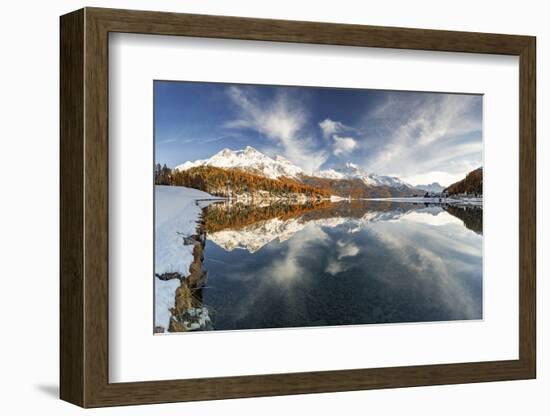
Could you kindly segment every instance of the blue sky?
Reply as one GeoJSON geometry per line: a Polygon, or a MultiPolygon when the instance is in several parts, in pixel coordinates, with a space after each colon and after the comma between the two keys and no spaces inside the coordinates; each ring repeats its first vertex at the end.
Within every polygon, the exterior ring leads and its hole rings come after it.
{"type": "Polygon", "coordinates": [[[397,176],[413,184],[424,184],[438,181],[444,186],[464,177],[466,173],[482,165],[482,95],[472,95],[348,89],[181,82],[154,81],[155,115],[155,160],[173,167],[186,161],[207,158],[224,148],[236,150],[249,145],[270,156],[281,155],[308,171],[335,167],[351,161],[372,173],[397,176]]]}

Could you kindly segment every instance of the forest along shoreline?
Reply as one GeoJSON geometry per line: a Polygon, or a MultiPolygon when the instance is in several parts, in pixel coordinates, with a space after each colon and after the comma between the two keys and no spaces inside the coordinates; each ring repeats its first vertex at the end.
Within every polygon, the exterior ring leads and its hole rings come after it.
{"type": "Polygon", "coordinates": [[[429,185],[420,185],[414,186],[396,177],[384,176],[368,173],[352,163],[338,169],[307,173],[287,160],[278,156],[274,160],[249,146],[245,149],[236,151],[224,149],[210,159],[184,163],[173,169],[157,164],[155,168],[155,185],[181,186],[199,190],[209,194],[241,202],[256,203],[275,201],[287,201],[291,203],[302,203],[310,201],[349,199],[388,199],[415,198],[429,202],[481,204],[483,197],[483,167],[478,168],[466,174],[464,178],[452,184],[446,188],[435,182],[429,185]]]}

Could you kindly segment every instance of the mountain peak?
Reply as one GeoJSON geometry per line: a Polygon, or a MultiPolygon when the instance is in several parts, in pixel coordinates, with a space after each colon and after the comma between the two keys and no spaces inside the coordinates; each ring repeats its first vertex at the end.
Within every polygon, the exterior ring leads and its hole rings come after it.
{"type": "Polygon", "coordinates": [[[225,148],[223,149],[217,153],[216,154],[215,156],[226,156],[230,155],[234,153],[235,152],[228,148],[225,148]]]}
{"type": "Polygon", "coordinates": [[[440,184],[437,182],[432,182],[434,183],[424,185],[420,184],[415,186],[415,189],[423,191],[438,193],[442,192],[445,188],[440,184]]]}
{"type": "Polygon", "coordinates": [[[374,186],[384,186],[394,188],[400,188],[404,187],[413,188],[411,186],[400,179],[396,177],[378,175],[368,172],[356,164],[351,162],[346,162],[344,165],[330,169],[320,171],[316,173],[317,176],[330,179],[358,179],[367,185],[374,186]]]}
{"type": "Polygon", "coordinates": [[[246,154],[262,154],[258,150],[251,146],[246,146],[243,151],[246,154]]]}
{"type": "MultiPolygon", "coordinates": [[[[282,177],[294,178],[300,180],[305,173],[303,169],[282,156],[278,155],[272,158],[264,154],[251,146],[247,146],[240,150],[223,149],[208,159],[193,161],[188,161],[174,168],[181,171],[200,166],[210,166],[229,169],[236,168],[254,174],[274,179],[282,177]]],[[[369,173],[355,163],[348,162],[338,167],[316,172],[313,176],[328,179],[342,180],[346,179],[359,180],[368,186],[381,186],[399,189],[414,188],[397,177],[383,176],[369,173]]]]}
{"type": "Polygon", "coordinates": [[[210,158],[203,160],[199,160],[192,162],[188,161],[183,164],[176,167],[176,170],[185,170],[199,166],[211,166],[223,168],[237,168],[259,175],[271,178],[277,178],[282,176],[289,177],[295,177],[304,172],[301,168],[293,164],[285,158],[278,156],[274,159],[264,154],[251,146],[247,146],[243,149],[234,151],[227,148],[223,149],[210,158]]]}

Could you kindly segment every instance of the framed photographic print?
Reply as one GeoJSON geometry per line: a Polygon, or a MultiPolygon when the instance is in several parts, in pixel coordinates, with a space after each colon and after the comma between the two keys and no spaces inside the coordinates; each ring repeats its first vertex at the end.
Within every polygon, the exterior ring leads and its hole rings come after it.
{"type": "Polygon", "coordinates": [[[534,37],[89,8],[61,16],[61,399],[88,407],[524,379],[536,377],[535,277],[535,41],[534,37]]]}

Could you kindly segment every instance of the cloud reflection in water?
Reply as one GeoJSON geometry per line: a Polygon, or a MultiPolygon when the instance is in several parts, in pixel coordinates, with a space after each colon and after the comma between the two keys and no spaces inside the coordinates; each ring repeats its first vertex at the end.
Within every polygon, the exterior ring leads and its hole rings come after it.
{"type": "MultiPolygon", "coordinates": [[[[329,215],[314,213],[283,220],[275,218],[219,233],[230,232],[232,249],[226,251],[224,240],[215,232],[208,235],[203,267],[209,272],[209,289],[204,291],[204,302],[213,309],[214,329],[219,330],[356,324],[462,320],[482,318],[482,235],[468,228],[466,222],[442,208],[403,204],[380,205],[371,203],[363,205],[344,216],[337,216],[338,209],[329,215]],[[260,248],[257,241],[267,241],[260,248]],[[250,243],[253,250],[246,249],[250,243]]],[[[482,210],[468,214],[482,216],[482,210]]]]}

